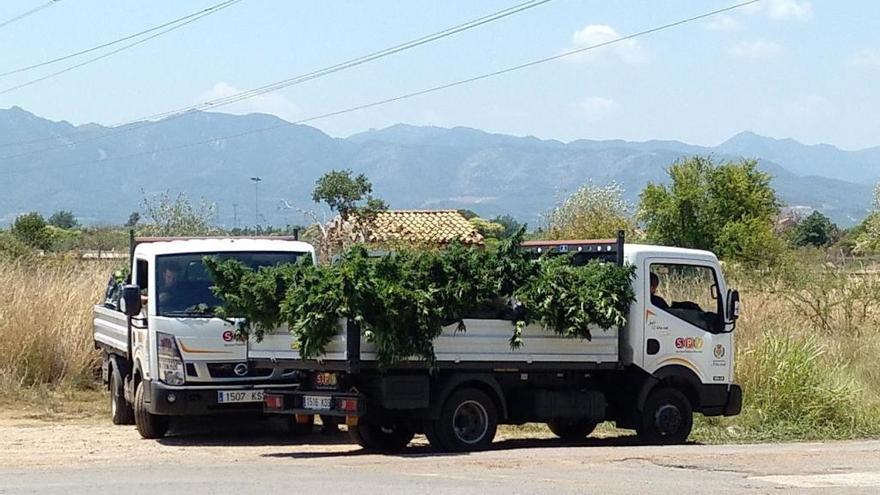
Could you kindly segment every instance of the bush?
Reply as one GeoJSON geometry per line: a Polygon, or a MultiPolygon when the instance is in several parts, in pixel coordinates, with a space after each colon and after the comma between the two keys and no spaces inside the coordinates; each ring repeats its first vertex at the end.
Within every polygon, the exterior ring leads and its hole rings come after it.
{"type": "Polygon", "coordinates": [[[14,222],[11,231],[16,238],[23,243],[35,249],[44,250],[48,250],[51,246],[51,234],[48,230],[46,220],[38,213],[32,212],[17,217],[14,222]]]}
{"type": "Polygon", "coordinates": [[[548,215],[546,232],[551,239],[593,239],[614,238],[621,229],[631,236],[635,231],[635,225],[630,213],[630,207],[623,198],[623,189],[615,183],[605,186],[598,186],[590,182],[580,188],[548,215]]]}

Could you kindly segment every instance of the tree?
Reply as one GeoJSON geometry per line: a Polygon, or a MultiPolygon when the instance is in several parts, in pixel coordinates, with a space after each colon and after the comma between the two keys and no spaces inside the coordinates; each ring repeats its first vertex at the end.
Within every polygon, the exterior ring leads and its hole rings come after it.
{"type": "Polygon", "coordinates": [[[48,229],[46,221],[39,213],[31,212],[17,217],[14,222],[11,230],[13,235],[20,241],[29,246],[36,249],[47,250],[51,247],[51,234],[48,229]]]}
{"type": "Polygon", "coordinates": [[[630,207],[623,198],[623,189],[615,183],[600,187],[588,181],[558,206],[548,215],[546,234],[552,239],[587,239],[614,238],[620,230],[632,235],[635,231],[635,224],[630,214],[630,207]]]}
{"type": "Polygon", "coordinates": [[[333,170],[326,173],[316,181],[316,185],[311,198],[317,203],[324,202],[332,210],[340,214],[343,220],[348,221],[355,215],[360,219],[368,219],[374,217],[376,213],[387,210],[387,204],[383,201],[372,197],[372,184],[365,175],[361,174],[354,176],[351,170],[346,169],[339,171],[333,170]]]}
{"type": "Polygon", "coordinates": [[[216,205],[203,199],[197,205],[193,205],[185,194],[181,193],[172,198],[167,191],[151,197],[145,196],[142,202],[142,206],[150,222],[142,227],[143,233],[160,236],[187,236],[208,235],[213,233],[217,230],[210,225],[216,214],[216,205]]]}
{"type": "Polygon", "coordinates": [[[506,239],[517,233],[523,225],[516,220],[515,218],[508,214],[497,216],[490,221],[502,225],[504,229],[500,234],[500,239],[506,239]]]}
{"type": "Polygon", "coordinates": [[[127,221],[125,222],[124,227],[128,228],[132,228],[136,226],[141,220],[140,213],[134,210],[129,216],[127,221]]]}
{"type": "Polygon", "coordinates": [[[770,175],[758,170],[756,160],[747,160],[717,164],[709,157],[696,156],[673,164],[668,170],[671,181],[669,185],[649,183],[641,194],[638,217],[645,224],[648,241],[660,244],[708,250],[727,258],[751,263],[764,264],[775,259],[782,250],[781,243],[773,233],[774,220],[778,214],[780,204],[770,183],[770,175]]]}
{"type": "Polygon", "coordinates": [[[79,226],[79,223],[74,215],[71,211],[63,210],[58,210],[52,214],[48,220],[48,224],[63,229],[73,229],[79,226]]]}
{"type": "Polygon", "coordinates": [[[469,219],[469,223],[486,239],[501,239],[501,235],[504,231],[504,226],[498,223],[477,216],[469,219]]]}
{"type": "Polygon", "coordinates": [[[465,219],[470,220],[473,218],[479,217],[479,215],[475,212],[469,209],[465,209],[464,208],[460,209],[457,209],[457,212],[462,215],[465,219]]]}
{"type": "Polygon", "coordinates": [[[880,183],[875,185],[873,197],[873,209],[862,222],[862,223],[852,230],[851,236],[854,240],[853,252],[860,254],[874,253],[880,250],[880,183]]]}
{"type": "Polygon", "coordinates": [[[808,246],[823,247],[829,246],[837,240],[840,232],[837,226],[826,216],[819,211],[815,211],[808,216],[804,218],[793,227],[791,235],[791,241],[793,245],[801,247],[808,246]]]}

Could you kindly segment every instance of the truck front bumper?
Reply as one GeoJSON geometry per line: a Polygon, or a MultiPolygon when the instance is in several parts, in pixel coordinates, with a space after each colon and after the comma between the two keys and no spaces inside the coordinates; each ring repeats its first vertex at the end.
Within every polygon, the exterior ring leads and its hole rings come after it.
{"type": "MultiPolygon", "coordinates": [[[[268,385],[200,386],[170,386],[155,380],[144,380],[145,394],[148,401],[147,409],[151,414],[160,415],[202,415],[232,413],[259,413],[263,411],[263,402],[220,403],[218,399],[221,391],[265,390],[268,385]]],[[[280,384],[272,384],[272,388],[278,389],[280,384]]],[[[297,385],[293,384],[288,386],[294,389],[297,385]]]]}

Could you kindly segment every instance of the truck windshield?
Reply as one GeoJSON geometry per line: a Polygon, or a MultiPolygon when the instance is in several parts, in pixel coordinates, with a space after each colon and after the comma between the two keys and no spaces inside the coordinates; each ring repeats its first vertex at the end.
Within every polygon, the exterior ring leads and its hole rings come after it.
{"type": "Polygon", "coordinates": [[[235,259],[253,269],[265,266],[272,266],[296,262],[299,258],[309,254],[300,252],[207,252],[156,256],[156,272],[157,316],[196,317],[210,316],[220,303],[212,291],[213,280],[203,262],[204,257],[211,256],[222,260],[235,259]]]}

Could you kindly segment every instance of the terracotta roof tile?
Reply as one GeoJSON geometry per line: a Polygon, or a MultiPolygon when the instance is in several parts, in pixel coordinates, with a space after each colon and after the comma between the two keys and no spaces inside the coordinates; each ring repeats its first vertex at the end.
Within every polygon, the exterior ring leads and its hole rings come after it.
{"type": "Polygon", "coordinates": [[[388,210],[377,215],[370,236],[372,242],[402,241],[420,243],[447,244],[457,240],[463,243],[482,245],[484,241],[482,236],[467,219],[456,210],[388,210]]]}

